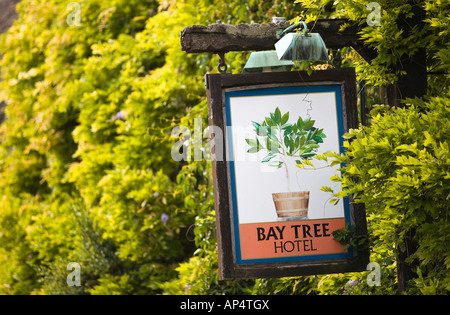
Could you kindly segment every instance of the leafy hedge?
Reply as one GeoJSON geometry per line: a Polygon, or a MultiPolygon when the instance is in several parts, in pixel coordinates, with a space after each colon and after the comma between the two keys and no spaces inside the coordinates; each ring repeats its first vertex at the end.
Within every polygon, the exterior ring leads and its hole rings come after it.
{"type": "MultiPolygon", "coordinates": [[[[195,215],[203,216],[213,211],[209,169],[201,163],[183,166],[170,159],[170,151],[173,141],[169,136],[173,126],[187,122],[186,109],[192,108],[189,115],[206,117],[205,94],[203,75],[215,68],[217,57],[203,56],[187,56],[179,47],[179,33],[185,25],[214,23],[218,19],[234,23],[245,18],[267,19],[278,10],[285,9],[287,2],[237,1],[232,4],[205,0],[160,2],[149,0],[80,1],[81,26],[67,26],[68,6],[66,1],[23,0],[18,6],[19,18],[1,41],[2,97],[7,103],[7,120],[1,127],[0,170],[0,292],[8,294],[50,293],[113,294],[161,293],[160,284],[176,276],[175,267],[195,252],[194,231],[195,215]],[[81,263],[82,287],[68,287],[66,283],[68,262],[81,263]]],[[[234,69],[240,69],[245,60],[238,53],[230,61],[234,69]]]]}
{"type": "Polygon", "coordinates": [[[338,156],[336,161],[347,163],[342,169],[345,173],[339,180],[346,189],[335,197],[352,193],[356,195],[355,202],[365,203],[367,212],[373,251],[384,255],[386,259],[405,251],[405,238],[417,243],[417,250],[409,256],[406,263],[413,264],[414,260],[418,261],[415,271],[418,275],[413,286],[422,293],[433,294],[446,294],[450,289],[450,246],[448,240],[450,229],[448,224],[450,189],[450,150],[448,141],[450,137],[450,96],[435,97],[426,102],[418,99],[408,100],[410,106],[390,110],[386,113],[374,115],[372,127],[352,131],[346,136],[352,140],[343,144],[349,148],[345,156],[338,156]]]}

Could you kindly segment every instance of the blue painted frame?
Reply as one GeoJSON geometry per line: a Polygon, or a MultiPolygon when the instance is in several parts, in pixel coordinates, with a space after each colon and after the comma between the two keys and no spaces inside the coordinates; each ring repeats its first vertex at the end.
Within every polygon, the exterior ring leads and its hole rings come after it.
{"type": "MultiPolygon", "coordinates": [[[[235,91],[225,91],[225,103],[227,127],[231,126],[230,98],[234,97],[263,96],[297,94],[317,93],[330,92],[335,92],[336,100],[336,109],[337,115],[340,151],[344,153],[344,138],[343,140],[344,129],[342,113],[342,96],[341,85],[335,84],[328,85],[308,86],[294,86],[284,87],[262,88],[250,89],[235,91]]],[[[347,253],[319,255],[296,256],[273,258],[252,259],[244,260],[241,257],[240,238],[239,229],[235,175],[235,167],[234,160],[230,159],[230,173],[233,213],[234,239],[236,263],[239,265],[254,263],[287,262],[321,260],[352,257],[354,255],[352,246],[349,248],[347,253]]],[[[350,212],[350,203],[348,197],[344,197],[344,209],[345,221],[349,226],[351,225],[350,212]]],[[[233,144],[231,134],[228,134],[227,143],[230,157],[234,156],[233,151],[233,144]]]]}

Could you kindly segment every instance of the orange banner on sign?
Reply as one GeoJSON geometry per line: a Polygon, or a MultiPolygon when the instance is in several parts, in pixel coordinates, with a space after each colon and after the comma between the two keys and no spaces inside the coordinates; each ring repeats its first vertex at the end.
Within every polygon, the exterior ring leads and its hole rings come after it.
{"type": "Polygon", "coordinates": [[[333,240],[332,232],[345,227],[345,218],[338,218],[336,219],[323,219],[263,223],[239,224],[241,256],[242,260],[283,257],[316,255],[346,253],[343,248],[344,246],[333,240]]]}

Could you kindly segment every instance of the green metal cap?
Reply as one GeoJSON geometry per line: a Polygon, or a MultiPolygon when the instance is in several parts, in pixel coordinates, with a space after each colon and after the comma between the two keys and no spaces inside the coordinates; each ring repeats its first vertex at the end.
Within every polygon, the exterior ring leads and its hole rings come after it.
{"type": "Polygon", "coordinates": [[[252,52],[244,67],[243,72],[269,72],[286,71],[290,71],[293,65],[292,61],[283,60],[279,60],[278,56],[275,50],[271,51],[252,52]]]}
{"type": "Polygon", "coordinates": [[[319,33],[288,33],[281,38],[275,45],[277,55],[280,60],[291,60],[314,61],[328,61],[328,52],[324,42],[319,33]]]}

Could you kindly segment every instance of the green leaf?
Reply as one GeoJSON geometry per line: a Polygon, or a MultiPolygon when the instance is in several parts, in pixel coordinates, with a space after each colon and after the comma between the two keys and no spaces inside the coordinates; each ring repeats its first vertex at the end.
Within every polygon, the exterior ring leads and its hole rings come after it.
{"type": "Polygon", "coordinates": [[[281,120],[282,116],[281,118],[281,113],[279,108],[277,107],[274,113],[274,121],[275,121],[277,125],[282,125],[281,120]]]}
{"type": "Polygon", "coordinates": [[[303,147],[306,141],[306,137],[304,136],[302,136],[300,140],[300,147],[303,147]]]}
{"type": "Polygon", "coordinates": [[[303,127],[304,123],[301,117],[299,117],[297,121],[297,126],[298,130],[303,130],[303,127]]]}
{"type": "Polygon", "coordinates": [[[313,140],[318,143],[323,143],[324,142],[322,138],[323,137],[317,136],[312,139],[313,140]]]}
{"type": "Polygon", "coordinates": [[[256,153],[260,151],[260,149],[256,147],[251,147],[248,151],[247,149],[247,153],[256,153]]]}
{"type": "Polygon", "coordinates": [[[291,139],[290,137],[286,135],[283,139],[285,147],[289,147],[290,143],[291,143],[291,139]]]}
{"type": "Polygon", "coordinates": [[[292,133],[293,129],[292,125],[290,124],[284,124],[281,129],[284,130],[285,135],[286,134],[288,134],[292,133]]]}
{"type": "Polygon", "coordinates": [[[322,186],[320,190],[326,192],[334,193],[334,192],[330,187],[326,186],[322,186]]]}
{"type": "Polygon", "coordinates": [[[299,156],[303,158],[308,158],[312,157],[316,155],[316,153],[312,152],[308,153],[305,153],[299,156]]]}
{"type": "Polygon", "coordinates": [[[252,125],[254,126],[255,130],[256,130],[262,126],[258,123],[254,121],[252,121],[252,125]]]}
{"type": "Polygon", "coordinates": [[[315,166],[308,160],[304,160],[303,162],[302,160],[302,164],[307,165],[313,167],[315,166]]]}
{"type": "Polygon", "coordinates": [[[252,147],[257,147],[259,146],[259,142],[256,138],[256,140],[254,139],[250,139],[248,138],[244,140],[248,143],[246,144],[248,144],[252,147]]]}
{"type": "Polygon", "coordinates": [[[284,163],[282,162],[276,161],[278,162],[270,162],[268,165],[272,167],[280,168],[282,167],[284,163]]]}
{"type": "Polygon", "coordinates": [[[268,150],[272,153],[280,153],[280,151],[279,149],[281,148],[280,144],[276,141],[271,141],[270,139],[267,149],[268,150]]]}
{"type": "Polygon", "coordinates": [[[255,130],[257,135],[260,136],[267,136],[268,132],[268,127],[266,126],[260,126],[259,128],[255,130]]]}
{"type": "Polygon", "coordinates": [[[328,157],[325,155],[318,155],[314,157],[316,158],[314,159],[318,160],[322,160],[326,162],[328,162],[328,157]]]}
{"type": "Polygon", "coordinates": [[[276,155],[268,154],[268,155],[260,161],[263,163],[268,162],[275,157],[276,157],[276,155]]]}
{"type": "Polygon", "coordinates": [[[339,199],[335,198],[332,199],[328,202],[331,204],[337,205],[339,201],[339,199]]]}
{"type": "Polygon", "coordinates": [[[278,138],[277,134],[278,134],[277,130],[272,130],[274,131],[271,131],[268,138],[272,141],[277,142],[280,146],[281,144],[278,138]]]}
{"type": "Polygon", "coordinates": [[[288,112],[282,116],[281,121],[281,125],[282,125],[286,124],[289,119],[289,112],[288,112]]]}
{"type": "Polygon", "coordinates": [[[266,117],[265,120],[267,123],[267,125],[272,127],[277,126],[277,124],[272,118],[268,117],[266,117]]]}
{"type": "Polygon", "coordinates": [[[310,129],[314,131],[311,133],[311,139],[315,137],[316,136],[317,136],[321,133],[319,129],[316,129],[313,127],[310,129]]]}
{"type": "Polygon", "coordinates": [[[289,152],[292,156],[293,153],[295,148],[294,147],[294,143],[295,142],[291,141],[289,143],[289,152]]]}
{"type": "Polygon", "coordinates": [[[303,127],[303,130],[308,130],[312,128],[315,122],[314,120],[310,120],[306,122],[305,123],[303,127]]]}

